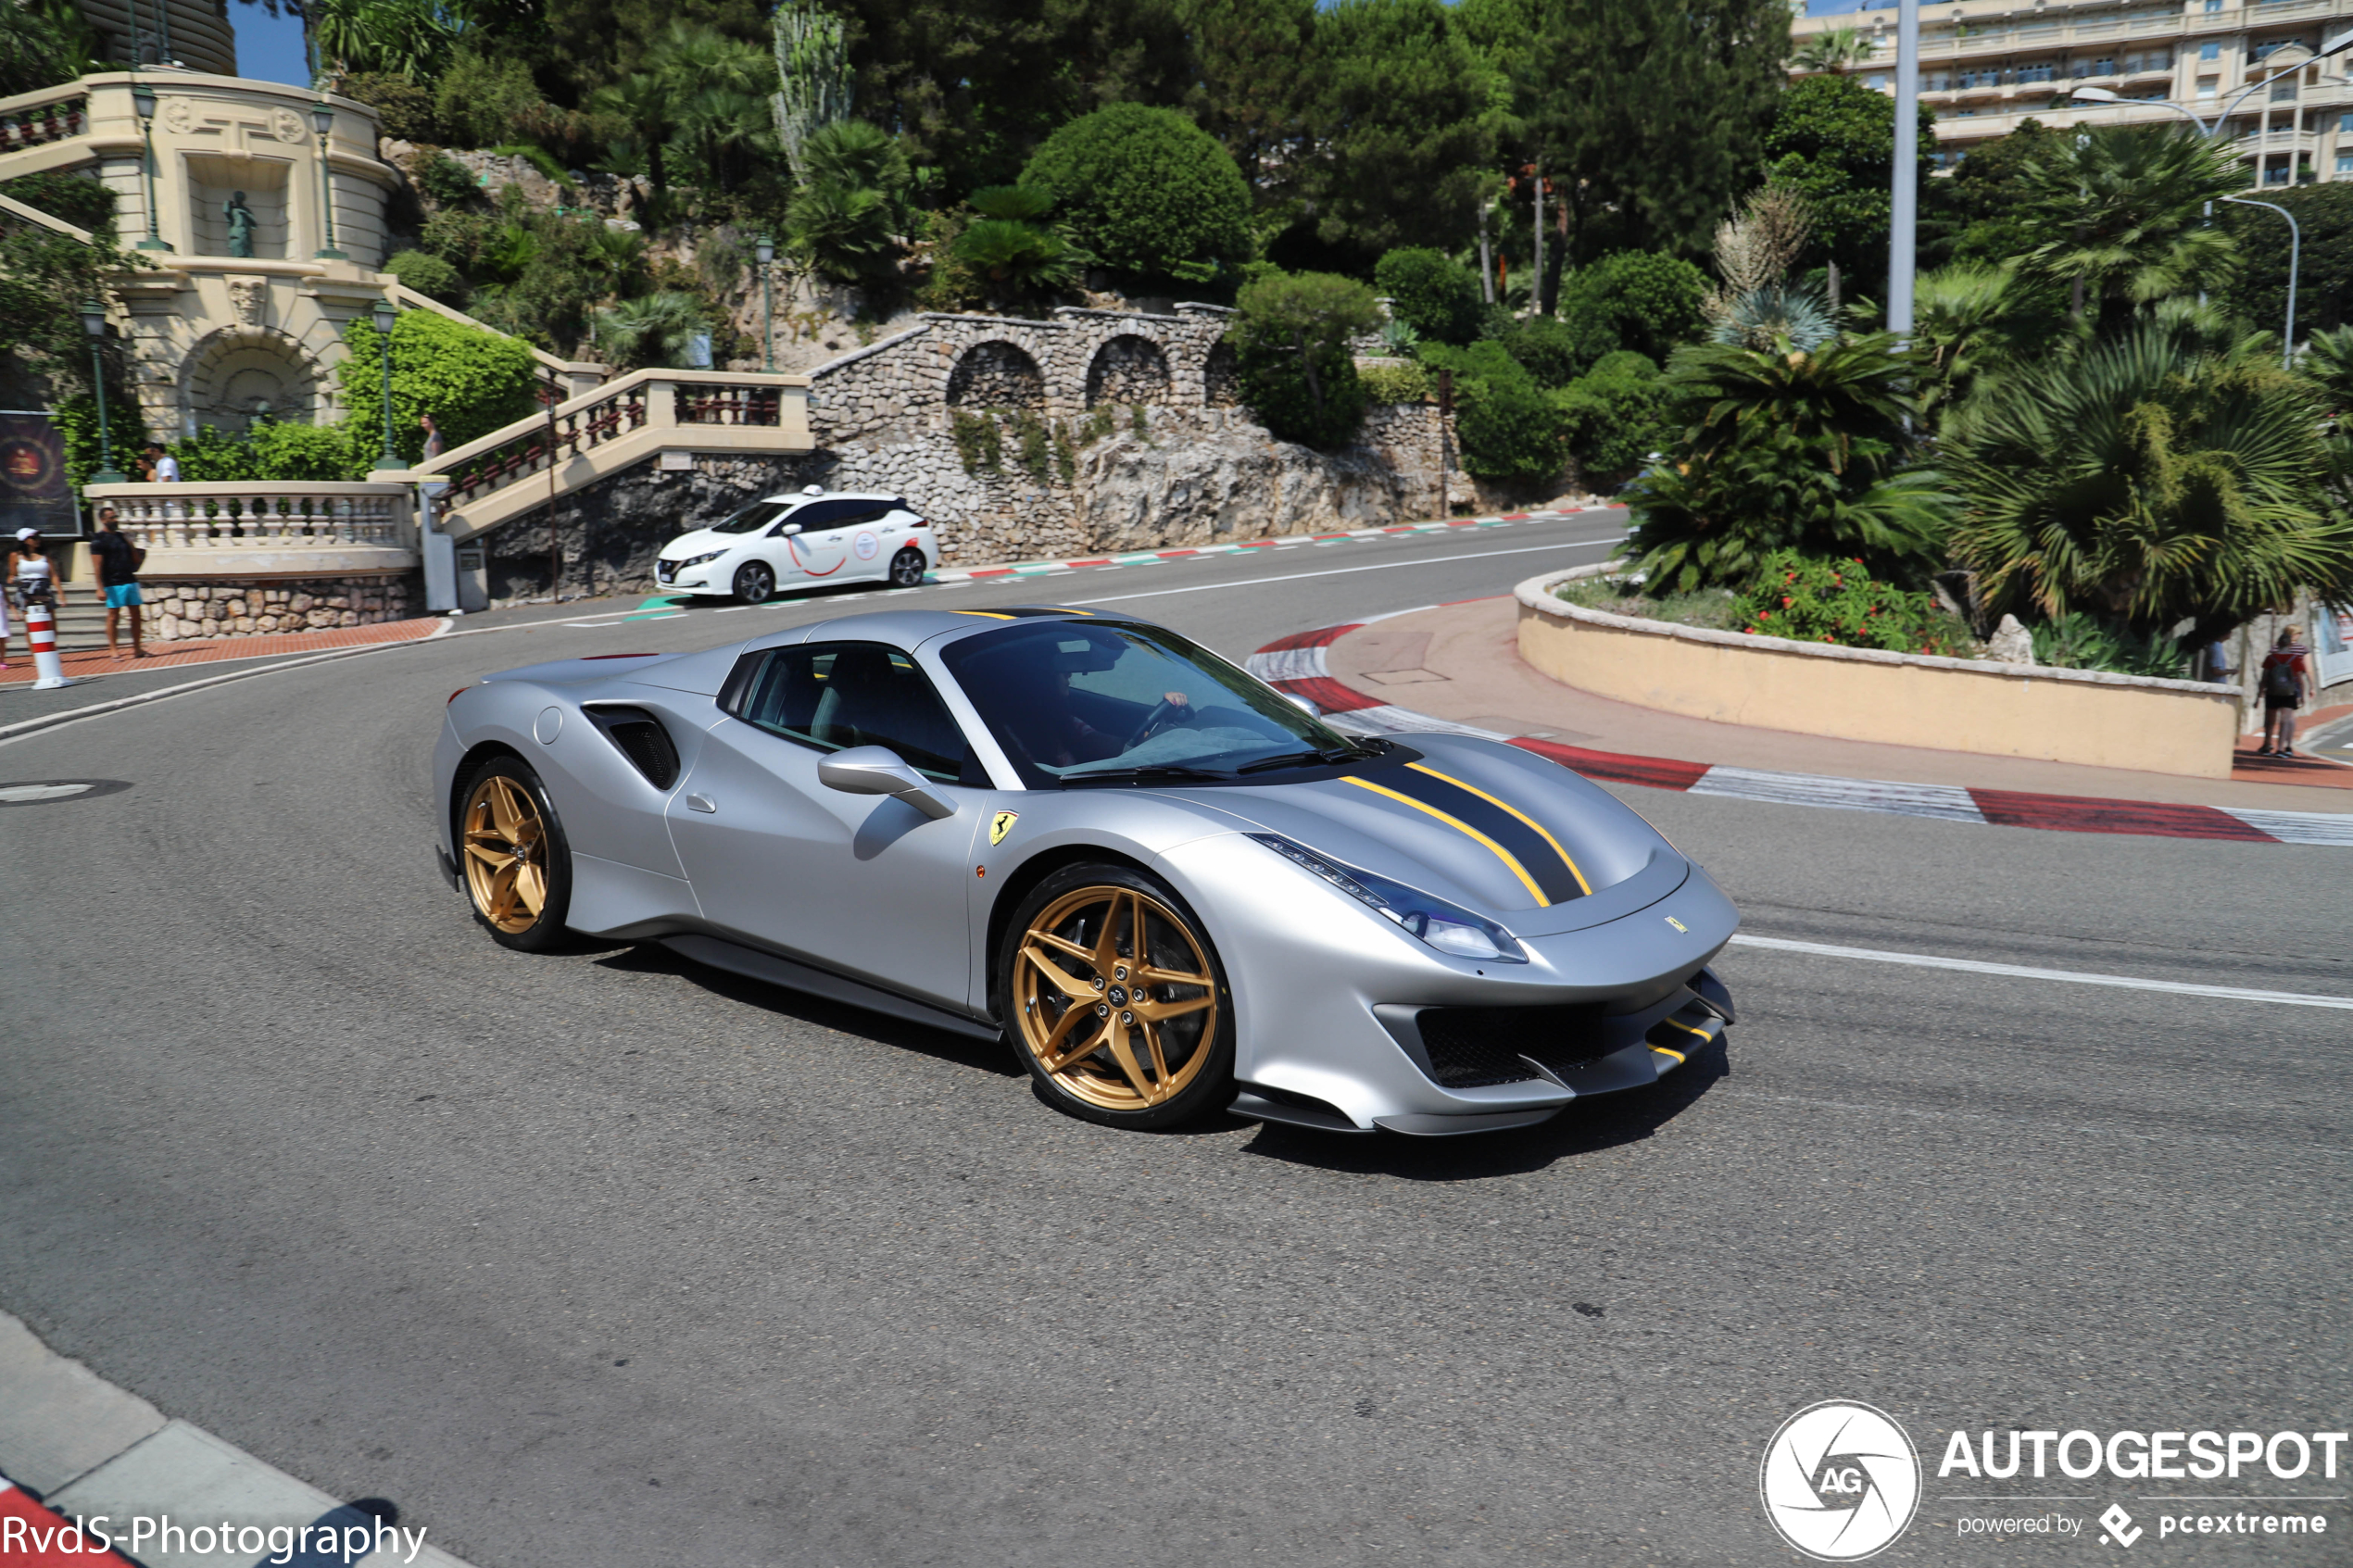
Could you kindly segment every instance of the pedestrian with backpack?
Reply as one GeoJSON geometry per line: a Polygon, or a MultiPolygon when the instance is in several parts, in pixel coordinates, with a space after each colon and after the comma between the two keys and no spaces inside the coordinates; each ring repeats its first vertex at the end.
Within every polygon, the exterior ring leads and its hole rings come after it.
{"type": "Polygon", "coordinates": [[[2309,671],[2309,648],[2298,640],[2296,628],[2292,624],[2281,630],[2271,651],[2265,656],[2260,671],[2260,687],[2265,711],[2265,739],[2256,755],[2285,758],[2294,755],[2293,745],[2296,711],[2303,701],[2309,671]]]}

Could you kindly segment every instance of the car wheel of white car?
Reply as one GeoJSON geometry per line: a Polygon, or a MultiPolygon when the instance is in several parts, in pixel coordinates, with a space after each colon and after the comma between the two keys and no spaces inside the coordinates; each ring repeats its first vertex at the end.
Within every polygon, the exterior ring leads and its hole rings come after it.
{"type": "Polygon", "coordinates": [[[745,605],[758,605],[765,603],[775,594],[776,581],[774,571],[762,561],[750,561],[741,567],[735,575],[732,585],[735,596],[745,605]]]}
{"type": "Polygon", "coordinates": [[[892,558],[888,571],[889,582],[895,586],[903,588],[915,587],[922,583],[927,569],[923,551],[911,546],[900,550],[892,558]]]}

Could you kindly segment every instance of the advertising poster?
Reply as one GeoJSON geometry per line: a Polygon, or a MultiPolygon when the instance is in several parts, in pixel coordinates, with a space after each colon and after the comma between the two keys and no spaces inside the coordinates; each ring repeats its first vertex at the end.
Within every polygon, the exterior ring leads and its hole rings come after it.
{"type": "Polygon", "coordinates": [[[2320,604],[2313,605],[2313,644],[2319,685],[2324,687],[2353,680],[2353,604],[2320,604]]]}
{"type": "Polygon", "coordinates": [[[66,475],[63,436],[44,412],[0,411],[0,523],[5,525],[4,538],[29,525],[51,535],[75,535],[79,530],[73,498],[66,475]]]}

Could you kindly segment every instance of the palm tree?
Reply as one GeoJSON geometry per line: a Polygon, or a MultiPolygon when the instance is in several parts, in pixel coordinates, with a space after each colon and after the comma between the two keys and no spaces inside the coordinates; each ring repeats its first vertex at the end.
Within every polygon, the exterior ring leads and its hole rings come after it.
{"type": "Polygon", "coordinates": [[[647,171],[658,192],[667,192],[664,148],[675,130],[674,107],[669,83],[651,70],[642,69],[613,83],[597,89],[589,97],[590,109],[615,116],[628,124],[646,151],[647,171]]]}
{"type": "Polygon", "coordinates": [[[1714,342],[1680,350],[1670,365],[1667,386],[1699,411],[1672,461],[1639,478],[1628,492],[1636,522],[1628,541],[1653,594],[1685,592],[1706,586],[1745,587],[1773,551],[1792,548],[1809,555],[1861,558],[1876,578],[1891,580],[1915,574],[1936,556],[1950,512],[1950,500],[1935,472],[1905,466],[1915,451],[1911,363],[1888,334],[1874,334],[1806,351],[1785,341],[1766,351],[1714,342]]]}
{"type": "Polygon", "coordinates": [[[1791,56],[1792,67],[1804,71],[1824,71],[1843,75],[1849,67],[1869,59],[1875,52],[1875,44],[1861,30],[1852,27],[1841,27],[1829,30],[1799,46],[1791,56]]]}
{"type": "Polygon", "coordinates": [[[2036,243],[2021,263],[2026,273],[2068,286],[2077,316],[2090,306],[2099,325],[2112,331],[2139,308],[2169,296],[2215,289],[2233,276],[2238,265],[2234,243],[2206,219],[2209,205],[2239,189],[2244,178],[2233,160],[2209,140],[2182,127],[2161,124],[2103,126],[2056,138],[2020,174],[2026,203],[2023,216],[2036,243]]]}
{"type": "Polygon", "coordinates": [[[1989,608],[2039,610],[2047,619],[2086,609],[2147,635],[2196,619],[2198,637],[2212,636],[2309,588],[2332,596],[2353,596],[2353,526],[2323,491],[2331,464],[2310,385],[2247,354],[2207,352],[2186,332],[2152,321],[2127,337],[2039,364],[1992,396],[1967,433],[1947,447],[1946,466],[1965,498],[1965,515],[1952,540],[1956,556],[1977,569],[1989,608]]]}
{"type": "Polygon", "coordinates": [[[647,55],[645,68],[667,96],[672,125],[698,151],[707,178],[718,188],[726,189],[730,147],[774,143],[774,133],[767,101],[775,85],[775,66],[766,51],[724,34],[711,27],[673,21],[647,55]]]}
{"type": "Polygon", "coordinates": [[[681,367],[686,358],[691,338],[711,331],[702,305],[693,295],[675,291],[662,291],[622,302],[596,314],[597,337],[622,361],[636,366],[681,367]]]}

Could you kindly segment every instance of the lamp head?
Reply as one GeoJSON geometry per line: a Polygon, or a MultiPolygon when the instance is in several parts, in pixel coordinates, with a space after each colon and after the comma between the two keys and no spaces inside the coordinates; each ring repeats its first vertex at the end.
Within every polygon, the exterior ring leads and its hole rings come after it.
{"type": "Polygon", "coordinates": [[[2099,104],[2109,104],[2122,101],[2120,94],[2110,90],[2095,87],[2077,87],[2070,93],[2072,101],[2099,104]]]}
{"type": "Polygon", "coordinates": [[[98,301],[86,301],[80,307],[79,313],[82,323],[87,335],[94,340],[102,339],[106,327],[106,315],[104,307],[98,301]]]}
{"type": "Polygon", "coordinates": [[[138,114],[143,121],[152,120],[157,109],[157,94],[151,87],[143,82],[134,85],[132,93],[138,114]]]}
{"type": "Polygon", "coordinates": [[[375,326],[380,332],[387,335],[391,333],[396,321],[397,312],[389,300],[380,299],[373,307],[372,314],[375,326]]]}
{"type": "Polygon", "coordinates": [[[764,234],[758,237],[755,243],[757,259],[763,267],[773,262],[774,252],[774,245],[772,238],[764,234]]]}
{"type": "Polygon", "coordinates": [[[314,107],[311,115],[314,125],[322,141],[331,135],[334,125],[335,112],[332,107],[322,102],[314,107]]]}

